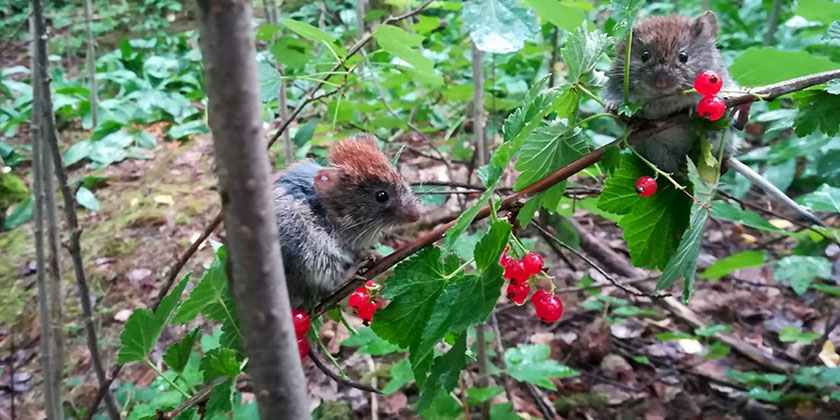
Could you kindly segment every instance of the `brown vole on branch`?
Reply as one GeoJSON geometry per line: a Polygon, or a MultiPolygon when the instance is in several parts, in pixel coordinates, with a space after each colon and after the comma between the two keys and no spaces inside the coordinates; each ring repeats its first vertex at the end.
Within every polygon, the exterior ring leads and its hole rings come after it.
{"type": "MultiPolygon", "coordinates": [[[[719,29],[717,17],[713,12],[707,11],[695,18],[679,15],[645,18],[633,26],[629,67],[628,98],[631,103],[643,103],[642,109],[636,116],[648,120],[661,119],[680,112],[693,112],[701,98],[700,94],[682,94],[686,90],[692,89],[694,80],[701,71],[713,70],[723,78],[723,90],[733,90],[737,88],[716,45],[719,29]]],[[[707,135],[713,146],[713,153],[717,156],[722,135],[720,131],[699,132],[695,124],[685,122],[668,126],[645,138],[631,138],[635,150],[666,172],[681,173],[685,171],[685,156],[697,157],[701,135],[707,135]]],[[[760,188],[768,195],[780,201],[810,221],[822,225],[821,220],[799,205],[759,174],[733,157],[742,140],[731,128],[726,136],[723,156],[730,166],[760,188]]],[[[626,40],[621,40],[616,47],[617,54],[609,74],[605,99],[608,110],[615,111],[623,101],[626,48],[626,40]]]]}
{"type": "Polygon", "coordinates": [[[329,156],[329,166],[323,167],[310,160],[300,162],[279,173],[275,185],[275,207],[285,272],[292,307],[308,310],[337,288],[369,251],[381,232],[404,223],[414,222],[419,219],[419,204],[409,185],[379,149],[373,136],[361,135],[353,139],[348,138],[339,142],[329,156]]]}

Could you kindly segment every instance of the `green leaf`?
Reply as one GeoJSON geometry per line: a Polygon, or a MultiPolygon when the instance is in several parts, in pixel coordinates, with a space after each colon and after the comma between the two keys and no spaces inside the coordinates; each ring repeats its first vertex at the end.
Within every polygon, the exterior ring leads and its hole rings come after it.
{"type": "Polygon", "coordinates": [[[194,120],[181,124],[172,126],[167,132],[167,137],[174,139],[180,139],[199,134],[209,133],[209,129],[203,120],[194,120]]]}
{"type": "Polygon", "coordinates": [[[795,134],[800,137],[805,137],[817,130],[819,130],[830,137],[836,136],[840,131],[840,115],[837,111],[840,107],[840,95],[834,95],[822,90],[812,89],[795,93],[793,98],[799,109],[795,122],[795,134]]]}
{"type": "Polygon", "coordinates": [[[659,333],[654,336],[661,341],[679,340],[686,339],[694,339],[695,337],[691,334],[680,332],[667,332],[663,333],[659,333]]]}
{"type": "Polygon", "coordinates": [[[706,269],[701,275],[702,278],[713,280],[719,279],[737,270],[750,267],[754,267],[763,265],[766,257],[766,251],[752,250],[754,251],[746,251],[734,254],[726,258],[717,261],[706,269]]]}
{"type": "Polygon", "coordinates": [[[709,214],[707,207],[711,203],[714,191],[714,186],[705,182],[701,179],[696,166],[692,161],[688,159],[688,175],[694,187],[694,195],[695,199],[692,203],[689,227],[682,236],[676,252],[667,263],[656,286],[657,290],[670,288],[678,278],[683,277],[684,283],[683,300],[687,302],[693,292],[698,257],[702,243],[702,237],[709,214]]]}
{"type": "Polygon", "coordinates": [[[810,20],[827,24],[835,20],[840,19],[840,3],[829,0],[798,0],[795,12],[798,15],[810,20]]]}
{"type": "Polygon", "coordinates": [[[620,155],[619,164],[612,176],[606,179],[604,188],[598,199],[597,207],[601,210],[619,215],[629,214],[636,206],[642,198],[637,192],[635,188],[636,179],[644,175],[648,175],[650,170],[642,161],[631,154],[625,153],[620,155]]]}
{"type": "Polygon", "coordinates": [[[560,50],[568,69],[568,78],[574,82],[580,81],[582,77],[587,75],[594,69],[600,58],[611,44],[609,39],[606,34],[598,31],[589,32],[586,24],[582,24],[568,39],[565,47],[560,50]]]}
{"type": "Polygon", "coordinates": [[[519,381],[531,383],[551,390],[556,391],[556,386],[549,380],[552,378],[565,378],[578,376],[579,372],[561,364],[554,360],[549,358],[550,348],[546,345],[525,345],[507,349],[504,355],[507,372],[510,376],[519,381]]]}
{"type": "Polygon", "coordinates": [[[200,363],[200,370],[202,373],[206,384],[210,384],[217,378],[225,376],[229,378],[236,378],[241,372],[240,363],[235,350],[228,348],[217,348],[206,353],[200,363]]]}
{"type": "MultiPolygon", "coordinates": [[[[230,379],[215,386],[212,391],[206,404],[203,416],[206,418],[219,418],[214,416],[219,414],[224,415],[231,412],[233,409],[233,402],[235,379],[230,379]]],[[[222,418],[228,418],[223,416],[222,418]]]]}
{"type": "Polygon", "coordinates": [[[840,213],[840,188],[834,187],[827,184],[823,184],[815,191],[799,198],[797,201],[815,211],[820,211],[840,213]]]}
{"type": "Polygon", "coordinates": [[[720,333],[725,333],[729,332],[733,329],[730,325],[722,324],[713,324],[699,328],[695,328],[694,332],[697,336],[704,337],[710,337],[720,333]]]}
{"type": "Polygon", "coordinates": [[[792,255],[784,258],[779,261],[774,276],[774,280],[779,281],[786,280],[790,280],[792,289],[799,295],[805,293],[813,281],[815,277],[827,279],[831,277],[832,269],[831,261],[822,257],[792,255]]]}
{"type": "Polygon", "coordinates": [[[476,0],[463,4],[461,18],[469,32],[471,38],[478,49],[485,52],[502,54],[517,51],[523,48],[525,41],[535,40],[539,29],[532,9],[518,6],[515,0],[476,0]]]}
{"type": "Polygon", "coordinates": [[[424,56],[418,48],[422,46],[423,36],[410,34],[398,27],[390,25],[379,25],[376,30],[372,35],[377,41],[382,49],[411,65],[411,75],[427,84],[434,86],[443,86],[443,79],[435,73],[433,62],[424,56]]]}
{"type": "Polygon", "coordinates": [[[490,400],[494,397],[504,392],[504,387],[500,386],[490,386],[482,388],[467,388],[467,394],[469,398],[468,402],[470,406],[475,406],[483,403],[490,400]]]}
{"type": "Polygon", "coordinates": [[[641,199],[630,213],[623,217],[618,224],[623,230],[623,234],[630,250],[631,260],[636,267],[655,268],[665,267],[678,248],[680,241],[680,236],[684,234],[688,223],[691,200],[682,193],[669,185],[662,187],[655,195],[641,199]]]}
{"type": "Polygon", "coordinates": [[[100,211],[100,204],[92,192],[88,188],[84,187],[80,187],[77,192],[75,197],[77,202],[84,207],[90,210],[95,211],[100,211]]]}
{"type": "Polygon", "coordinates": [[[727,203],[720,201],[715,201],[712,205],[712,216],[719,219],[742,224],[746,226],[761,230],[771,231],[784,234],[783,230],[777,228],[765,220],[759,215],[751,211],[738,209],[727,203]]]}
{"type": "Polygon", "coordinates": [[[349,338],[341,342],[341,346],[360,347],[356,352],[359,354],[384,355],[396,352],[406,351],[402,348],[394,345],[376,335],[370,327],[365,327],[358,329],[358,333],[353,335],[349,338]]]}
{"type": "Polygon", "coordinates": [[[296,147],[302,147],[312,138],[316,128],[319,122],[318,118],[307,121],[306,123],[299,127],[292,139],[293,143],[296,147]]]}
{"type": "Polygon", "coordinates": [[[638,13],[644,5],[645,1],[643,0],[613,0],[611,3],[611,9],[615,10],[614,18],[616,22],[613,28],[613,37],[616,39],[620,39],[625,38],[633,24],[638,13]]]}
{"type": "Polygon", "coordinates": [[[204,273],[200,281],[190,293],[189,297],[185,300],[172,322],[176,324],[182,324],[192,321],[199,314],[204,314],[209,320],[220,321],[230,319],[233,309],[225,268],[226,260],[226,248],[222,247],[217,250],[216,255],[210,266],[204,273]]]}
{"type": "Polygon", "coordinates": [[[284,18],[279,20],[281,23],[292,31],[306,39],[317,42],[325,42],[331,44],[335,44],[336,40],[331,36],[318,28],[307,23],[289,18],[284,18]]]}
{"type": "MultiPolygon", "coordinates": [[[[827,36],[831,39],[836,40],[840,40],[840,20],[836,20],[830,24],[827,30],[827,36]]],[[[832,92],[830,93],[838,94],[838,92],[832,92]]],[[[835,83],[834,86],[840,86],[835,83]]]]}
{"type": "Polygon", "coordinates": [[[499,258],[507,243],[512,227],[509,223],[500,220],[495,222],[491,226],[490,231],[481,238],[475,247],[474,254],[475,262],[478,270],[485,271],[493,265],[498,265],[499,258]]]}
{"type": "Polygon", "coordinates": [[[467,338],[466,334],[462,334],[456,341],[450,350],[444,355],[435,359],[428,378],[424,382],[420,391],[420,398],[417,404],[416,411],[421,412],[428,408],[437,396],[442,393],[447,394],[453,390],[458,384],[461,371],[466,368],[467,364],[466,351],[466,344],[467,338]]]}
{"type": "Polygon", "coordinates": [[[754,386],[760,384],[779,385],[787,380],[787,376],[780,374],[762,374],[750,371],[741,372],[733,370],[726,371],[726,378],[731,379],[737,382],[742,383],[748,386],[754,386]]]}
{"type": "Polygon", "coordinates": [[[708,348],[706,353],[703,358],[707,360],[712,360],[719,359],[726,356],[731,352],[731,348],[725,345],[719,341],[714,341],[708,348]]]}
{"type": "Polygon", "coordinates": [[[514,410],[511,402],[505,402],[507,403],[497,404],[492,406],[490,410],[490,420],[523,420],[514,410]]]}
{"type": "Polygon", "coordinates": [[[779,341],[784,342],[798,342],[804,344],[809,344],[815,341],[822,336],[818,333],[814,332],[804,333],[797,328],[793,326],[787,326],[789,327],[782,328],[779,332],[779,341]]]}
{"type": "Polygon", "coordinates": [[[117,356],[117,363],[122,364],[134,361],[145,361],[148,354],[157,341],[163,329],[177,305],[190,277],[189,273],[176,286],[171,293],[162,300],[156,311],[144,308],[135,309],[125,324],[125,328],[120,335],[121,347],[117,356]]]}
{"type": "Polygon", "coordinates": [[[5,221],[2,227],[2,230],[11,230],[17,228],[31,219],[33,214],[34,204],[34,197],[30,196],[25,200],[14,208],[5,221]]]}
{"type": "Polygon", "coordinates": [[[748,49],[735,59],[729,70],[733,78],[742,86],[759,86],[807,75],[840,68],[840,64],[833,62],[826,58],[814,56],[804,50],[790,51],[781,51],[771,47],[753,48],[748,49]]]}
{"type": "Polygon", "coordinates": [[[386,386],[382,389],[382,393],[386,395],[392,394],[400,389],[411,381],[414,377],[411,365],[408,359],[403,359],[399,362],[391,366],[390,373],[391,379],[386,386]]]}
{"type": "Polygon", "coordinates": [[[202,329],[202,326],[198,326],[191,331],[180,340],[170,345],[167,349],[163,357],[164,362],[174,371],[181,373],[189,360],[191,354],[196,341],[202,329]]]}
{"type": "MultiPolygon", "coordinates": [[[[565,123],[559,121],[552,124],[538,128],[535,132],[527,137],[521,146],[519,159],[514,167],[520,173],[516,181],[515,190],[521,190],[569,163],[584,155],[588,150],[585,137],[581,133],[581,129],[569,129],[565,123]]],[[[559,194],[562,195],[565,183],[560,188],[559,194]]]]}
{"type": "Polygon", "coordinates": [[[11,172],[7,173],[2,173],[2,168],[0,165],[0,211],[5,211],[5,209],[22,201],[31,195],[25,184],[18,176],[11,172]]]}
{"type": "Polygon", "coordinates": [[[575,31],[584,21],[586,16],[583,10],[573,5],[568,5],[556,0],[525,0],[526,4],[533,8],[543,21],[547,21],[558,27],[570,32],[575,31]]]}

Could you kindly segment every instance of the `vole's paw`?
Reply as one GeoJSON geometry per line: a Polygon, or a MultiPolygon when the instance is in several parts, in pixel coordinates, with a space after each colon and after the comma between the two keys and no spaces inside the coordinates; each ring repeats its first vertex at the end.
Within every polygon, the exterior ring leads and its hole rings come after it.
{"type": "Polygon", "coordinates": [[[606,112],[614,114],[617,114],[618,109],[622,102],[618,101],[606,100],[604,105],[605,107],[606,112]]]}
{"type": "Polygon", "coordinates": [[[363,261],[366,266],[371,266],[375,264],[383,258],[383,255],[375,250],[371,249],[361,251],[360,257],[363,261]]]}

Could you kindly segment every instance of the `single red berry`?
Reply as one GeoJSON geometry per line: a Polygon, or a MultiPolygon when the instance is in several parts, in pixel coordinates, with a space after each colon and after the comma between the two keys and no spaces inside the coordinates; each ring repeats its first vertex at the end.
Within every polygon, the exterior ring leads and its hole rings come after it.
{"type": "Polygon", "coordinates": [[[649,176],[643,176],[638,178],[635,185],[636,192],[643,197],[648,197],[654,194],[657,190],[658,185],[655,179],[649,176]]]}
{"type": "Polygon", "coordinates": [[[562,301],[556,296],[550,294],[535,302],[534,301],[537,317],[546,322],[555,322],[561,317],[563,310],[562,301]]]}
{"type": "Polygon", "coordinates": [[[374,288],[375,286],[375,282],[374,284],[373,280],[369,280],[365,282],[365,288],[374,288]]]}
{"type": "Polygon", "coordinates": [[[547,290],[543,289],[539,289],[534,292],[534,293],[531,298],[532,303],[536,306],[538,301],[539,301],[549,296],[550,296],[550,294],[547,290]]]}
{"type": "Polygon", "coordinates": [[[295,332],[298,339],[305,338],[306,334],[310,328],[311,324],[311,320],[308,314],[304,311],[298,309],[292,310],[292,315],[295,332]]]}
{"type": "Polygon", "coordinates": [[[377,309],[377,305],[369,300],[358,307],[356,311],[360,319],[362,319],[366,325],[371,321],[377,309]]]}
{"type": "Polygon", "coordinates": [[[712,121],[718,120],[724,115],[726,107],[725,102],[720,98],[716,96],[706,96],[699,101],[697,108],[698,114],[703,118],[712,121]]]}
{"type": "Polygon", "coordinates": [[[532,275],[540,273],[542,271],[544,263],[543,259],[538,253],[531,252],[523,258],[524,267],[528,273],[532,275]]]}
{"type": "Polygon", "coordinates": [[[352,294],[348,300],[348,303],[351,308],[357,308],[361,305],[370,300],[370,296],[364,288],[359,288],[352,294]]]}
{"type": "Polygon", "coordinates": [[[530,276],[525,267],[523,260],[519,259],[516,259],[511,261],[509,265],[505,267],[503,278],[510,280],[513,282],[520,283],[527,281],[530,276]]]}
{"type": "Polygon", "coordinates": [[[297,340],[299,355],[302,360],[306,358],[308,354],[310,346],[307,338],[305,337],[304,337],[297,340]]]}
{"type": "Polygon", "coordinates": [[[511,282],[508,286],[506,293],[507,297],[518,305],[523,305],[527,299],[530,292],[530,286],[525,282],[519,283],[511,282]]]}
{"type": "Polygon", "coordinates": [[[510,265],[510,264],[513,260],[508,254],[508,252],[510,248],[509,244],[505,249],[500,259],[500,265],[505,268],[510,265]]]}
{"type": "Polygon", "coordinates": [[[721,90],[723,81],[721,77],[716,71],[707,70],[698,74],[698,75],[694,83],[694,87],[697,92],[704,96],[709,96],[716,95],[721,90]]]}
{"type": "Polygon", "coordinates": [[[383,307],[383,303],[382,302],[379,298],[375,298],[373,301],[377,309],[381,309],[383,307]]]}

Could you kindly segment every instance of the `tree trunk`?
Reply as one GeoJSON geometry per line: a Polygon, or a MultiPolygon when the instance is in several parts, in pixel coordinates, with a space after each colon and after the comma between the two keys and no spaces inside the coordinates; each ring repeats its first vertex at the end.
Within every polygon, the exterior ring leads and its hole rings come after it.
{"type": "Polygon", "coordinates": [[[768,17],[767,30],[765,34],[764,45],[768,46],[772,44],[775,37],[775,33],[777,29],[781,6],[781,0],[774,0],[772,6],[771,11],[768,17]]]}
{"type": "Polygon", "coordinates": [[[309,403],[291,318],[291,312],[283,269],[270,183],[270,168],[266,148],[257,75],[254,39],[251,27],[252,11],[250,2],[243,0],[198,0],[200,43],[203,56],[209,103],[209,118],[218,164],[221,196],[231,264],[231,286],[243,334],[245,351],[250,360],[250,374],[253,381],[261,420],[301,419],[309,418],[309,403]]]}
{"type": "Polygon", "coordinates": [[[90,107],[92,127],[96,128],[98,124],[98,93],[96,77],[96,63],[94,39],[92,31],[92,21],[93,17],[91,0],[83,0],[84,12],[86,23],[87,51],[87,61],[90,95],[90,107]]]}

